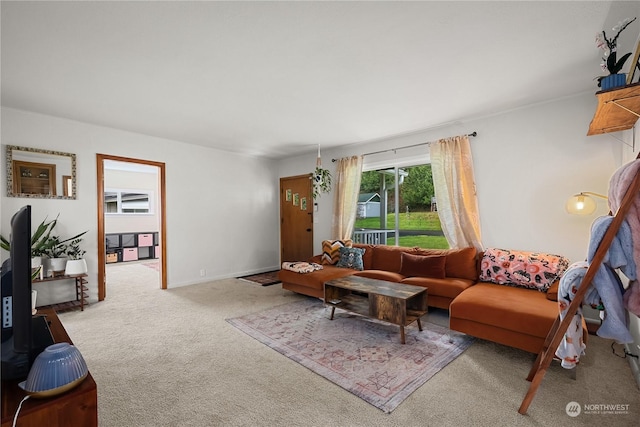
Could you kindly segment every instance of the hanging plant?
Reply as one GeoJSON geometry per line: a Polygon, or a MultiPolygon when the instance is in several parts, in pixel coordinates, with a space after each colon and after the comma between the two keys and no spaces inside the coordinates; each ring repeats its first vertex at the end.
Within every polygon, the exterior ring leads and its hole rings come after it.
{"type": "Polygon", "coordinates": [[[322,193],[327,193],[331,191],[332,177],[330,171],[321,167],[322,166],[317,166],[314,173],[313,194],[313,198],[315,199],[322,193]]]}
{"type": "Polygon", "coordinates": [[[331,191],[332,178],[329,170],[322,168],[321,156],[320,151],[320,145],[318,145],[318,151],[317,155],[316,166],[313,176],[313,199],[315,200],[322,193],[327,193],[331,191]]]}

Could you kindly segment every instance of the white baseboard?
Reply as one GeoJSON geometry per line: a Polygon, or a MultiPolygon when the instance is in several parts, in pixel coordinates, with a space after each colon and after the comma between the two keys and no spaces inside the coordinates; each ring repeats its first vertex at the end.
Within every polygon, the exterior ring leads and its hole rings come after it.
{"type": "MultiPolygon", "coordinates": [[[[636,381],[637,386],[640,390],[640,361],[638,358],[632,357],[627,356],[632,373],[636,381]]],[[[634,344],[625,344],[625,349],[627,353],[638,354],[638,350],[631,347],[634,344]]]]}

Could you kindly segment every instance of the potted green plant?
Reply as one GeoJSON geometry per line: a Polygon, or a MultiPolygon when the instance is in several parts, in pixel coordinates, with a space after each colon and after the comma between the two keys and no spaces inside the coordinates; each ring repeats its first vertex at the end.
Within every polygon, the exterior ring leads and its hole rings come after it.
{"type": "MultiPolygon", "coordinates": [[[[36,229],[32,236],[31,241],[32,246],[31,251],[32,257],[43,255],[44,251],[49,243],[50,236],[57,223],[57,219],[47,222],[45,218],[36,229]]],[[[0,234],[0,247],[6,251],[10,251],[10,242],[0,234]]]]}
{"type": "Polygon", "coordinates": [[[67,260],[65,272],[66,275],[73,276],[85,274],[87,271],[87,267],[85,259],[83,258],[86,251],[81,248],[80,245],[82,238],[76,238],[69,243],[67,249],[66,253],[69,259],[67,260]]]}
{"type": "Polygon", "coordinates": [[[54,236],[50,237],[43,251],[47,258],[47,264],[45,268],[45,275],[48,277],[65,271],[69,246],[68,242],[72,242],[78,239],[86,233],[86,231],[69,238],[61,240],[59,236],[54,236]]]}
{"type": "Polygon", "coordinates": [[[65,270],[67,258],[66,259],[67,246],[64,241],[60,241],[59,236],[52,236],[49,240],[49,245],[45,248],[44,253],[48,259],[48,265],[45,272],[48,277],[64,271],[65,270]]]}
{"type": "MultiPolygon", "coordinates": [[[[51,234],[57,223],[57,218],[48,222],[46,218],[38,225],[31,238],[31,246],[32,268],[36,268],[42,265],[42,257],[50,244],[52,243],[50,238],[51,234]]],[[[0,247],[10,253],[10,241],[0,235],[0,247]]]]}
{"type": "Polygon", "coordinates": [[[318,151],[316,163],[316,167],[313,174],[313,199],[315,200],[322,193],[327,193],[331,191],[332,179],[331,174],[329,170],[322,167],[320,149],[320,145],[318,145],[318,151]]]}
{"type": "Polygon", "coordinates": [[[316,199],[322,193],[327,193],[331,191],[332,177],[330,171],[321,167],[316,167],[313,177],[314,181],[313,186],[313,198],[316,199]]]}

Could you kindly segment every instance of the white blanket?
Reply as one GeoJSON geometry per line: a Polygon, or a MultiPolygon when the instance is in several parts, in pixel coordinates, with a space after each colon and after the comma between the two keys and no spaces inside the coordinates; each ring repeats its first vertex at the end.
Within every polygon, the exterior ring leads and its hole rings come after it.
{"type": "Polygon", "coordinates": [[[282,269],[293,271],[299,273],[309,273],[314,271],[323,269],[322,265],[316,263],[302,262],[282,262],[282,269]]]}

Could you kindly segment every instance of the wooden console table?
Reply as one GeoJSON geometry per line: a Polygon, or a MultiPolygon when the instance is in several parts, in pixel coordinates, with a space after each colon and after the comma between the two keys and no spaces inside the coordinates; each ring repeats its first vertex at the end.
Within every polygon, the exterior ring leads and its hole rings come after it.
{"type": "Polygon", "coordinates": [[[72,309],[79,306],[82,312],[86,303],[88,306],[88,287],[85,285],[89,282],[85,278],[89,276],[86,274],[79,275],[64,275],[51,277],[47,277],[42,279],[34,279],[33,284],[43,283],[62,280],[75,280],[76,299],[69,301],[50,305],[52,306],[43,306],[47,308],[53,308],[57,311],[72,309]]]}
{"type": "MultiPolygon", "coordinates": [[[[84,381],[75,388],[55,397],[41,399],[30,397],[22,406],[17,422],[18,427],[65,427],[72,426],[97,427],[98,423],[97,404],[97,386],[90,372],[84,381]]],[[[26,394],[18,385],[19,380],[2,381],[1,388],[2,395],[1,418],[1,427],[10,427],[13,422],[13,418],[20,402],[26,394]]],[[[39,310],[39,315],[46,315],[51,332],[56,343],[61,342],[73,344],[53,309],[39,310]]]]}

